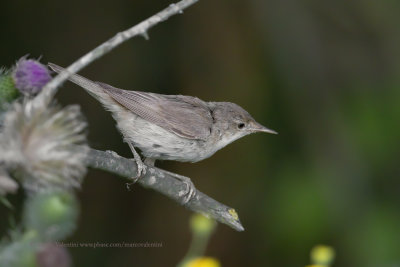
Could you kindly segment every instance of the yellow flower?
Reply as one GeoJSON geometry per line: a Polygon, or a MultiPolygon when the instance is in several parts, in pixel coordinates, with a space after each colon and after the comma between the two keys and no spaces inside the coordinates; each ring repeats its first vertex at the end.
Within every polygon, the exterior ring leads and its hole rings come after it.
{"type": "Polygon", "coordinates": [[[200,214],[193,214],[190,220],[190,225],[193,232],[200,234],[209,234],[214,230],[216,226],[216,222],[212,219],[206,217],[200,214]]]}
{"type": "Polygon", "coordinates": [[[310,253],[311,258],[311,262],[316,265],[311,265],[314,266],[320,266],[318,265],[326,266],[330,265],[333,261],[335,256],[335,252],[333,248],[329,246],[323,245],[316,245],[311,251],[311,255],[310,253]]]}
{"type": "Polygon", "coordinates": [[[221,265],[217,259],[210,257],[202,257],[198,258],[195,258],[185,263],[183,267],[221,267],[221,265]]]}

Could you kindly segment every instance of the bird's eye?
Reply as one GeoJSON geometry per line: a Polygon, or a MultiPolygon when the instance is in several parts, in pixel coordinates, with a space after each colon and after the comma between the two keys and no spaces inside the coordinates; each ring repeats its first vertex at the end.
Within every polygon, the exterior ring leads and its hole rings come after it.
{"type": "Polygon", "coordinates": [[[239,129],[243,129],[245,126],[245,124],[243,123],[239,123],[238,126],[239,129]]]}

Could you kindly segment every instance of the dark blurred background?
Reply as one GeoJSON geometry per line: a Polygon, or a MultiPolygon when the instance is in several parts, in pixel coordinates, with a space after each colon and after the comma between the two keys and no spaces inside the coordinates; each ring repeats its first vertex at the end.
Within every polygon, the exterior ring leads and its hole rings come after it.
{"type": "MultiPolygon", "coordinates": [[[[160,167],[191,177],[198,189],[220,201],[236,208],[246,231],[239,233],[221,224],[211,239],[206,254],[218,258],[224,266],[303,266],[309,263],[309,251],[315,244],[333,245],[337,254],[335,266],[400,266],[400,124],[400,2],[368,0],[344,1],[291,0],[211,1],[202,0],[181,14],[151,29],[149,42],[140,37],[129,41],[83,70],[83,75],[121,88],[171,94],[193,95],[205,100],[234,102],[245,108],[261,123],[277,131],[280,135],[255,134],[239,140],[208,159],[196,164],[161,162],[160,167]]],[[[82,210],[78,229],[68,242],[163,242],[163,248],[107,249],[70,249],[76,266],[173,266],[183,258],[190,244],[189,212],[163,196],[135,185],[129,192],[123,180],[105,172],[90,170],[79,194],[82,210]]],[[[0,65],[11,66],[19,57],[29,54],[35,58],[42,56],[41,62],[52,62],[65,66],[118,32],[132,26],[170,4],[168,0],[24,1],[1,2],[0,65]]],[[[63,105],[80,103],[89,123],[89,142],[92,147],[104,150],[113,150],[126,157],[132,157],[129,148],[122,140],[109,113],[83,90],[67,82],[56,96],[63,105]]],[[[8,225],[6,208],[1,207],[0,234],[4,234],[8,225]]]]}

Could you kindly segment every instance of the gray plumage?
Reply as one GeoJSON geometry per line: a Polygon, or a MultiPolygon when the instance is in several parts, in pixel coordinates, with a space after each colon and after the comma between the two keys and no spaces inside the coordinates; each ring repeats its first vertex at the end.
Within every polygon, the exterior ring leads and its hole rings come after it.
{"type": "MultiPolygon", "coordinates": [[[[124,136],[125,140],[141,150],[144,158],[196,162],[209,157],[228,144],[250,133],[259,132],[277,133],[256,122],[247,111],[234,103],[224,102],[206,102],[192,96],[172,95],[165,95],[145,92],[124,90],[99,82],[94,82],[74,73],[69,79],[85,89],[105,106],[112,114],[117,123],[118,128],[124,136]]],[[[58,73],[65,69],[49,62],[49,67],[58,73]]]]}
{"type": "Polygon", "coordinates": [[[115,100],[120,104],[142,118],[163,128],[170,131],[179,136],[190,139],[196,139],[205,141],[210,134],[213,121],[211,111],[206,103],[195,97],[176,95],[164,95],[135,91],[130,91],[119,89],[104,83],[96,82],[100,86],[115,100]]]}

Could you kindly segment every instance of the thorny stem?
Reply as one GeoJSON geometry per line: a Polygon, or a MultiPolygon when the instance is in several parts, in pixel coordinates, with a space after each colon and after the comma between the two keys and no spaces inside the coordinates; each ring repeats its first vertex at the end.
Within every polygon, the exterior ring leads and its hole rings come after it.
{"type": "MultiPolygon", "coordinates": [[[[214,219],[219,222],[227,225],[238,231],[243,231],[244,229],[235,210],[218,202],[196,189],[196,192],[194,196],[189,202],[185,204],[185,207],[192,211],[197,212],[214,219]]],[[[174,200],[179,203],[182,203],[184,197],[181,193],[185,191],[186,187],[183,182],[176,179],[165,171],[161,169],[149,166],[147,166],[146,174],[138,180],[138,184],[142,185],[143,187],[150,188],[174,200]]],[[[85,163],[90,167],[107,171],[118,175],[127,178],[135,177],[137,173],[137,166],[132,160],[122,157],[111,151],[105,152],[93,149],[90,150],[85,163]]]]}
{"type": "Polygon", "coordinates": [[[199,0],[183,0],[177,3],[169,5],[168,7],[138,24],[122,32],[118,33],[113,37],[92,50],[73,63],[73,64],[66,68],[66,70],[60,73],[45,86],[39,96],[35,98],[34,106],[47,106],[55,95],[59,86],[73,74],[79,71],[97,59],[101,57],[124,42],[135,36],[140,35],[147,39],[148,39],[148,30],[152,27],[174,15],[182,13],[183,10],[197,2],[199,0]]]}

